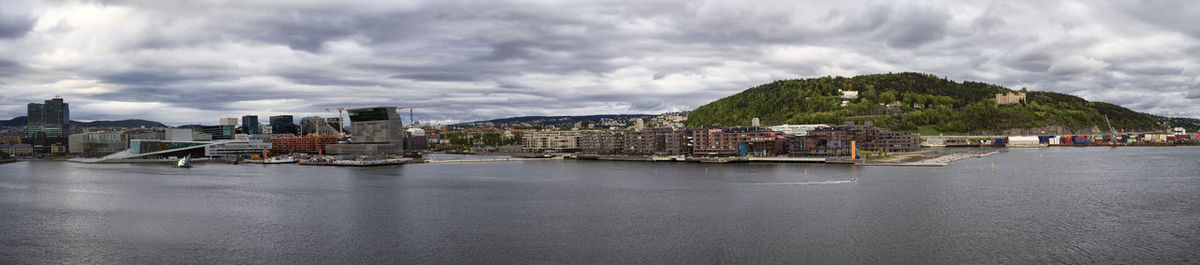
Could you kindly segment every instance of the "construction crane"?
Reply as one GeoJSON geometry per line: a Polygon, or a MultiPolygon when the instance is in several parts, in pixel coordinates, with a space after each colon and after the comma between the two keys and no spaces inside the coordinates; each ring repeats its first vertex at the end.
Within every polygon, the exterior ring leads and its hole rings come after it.
{"type": "MultiPolygon", "coordinates": [[[[339,137],[340,136],[345,134],[343,128],[344,127],[346,123],[346,119],[345,119],[342,114],[346,108],[340,107],[337,108],[338,116],[338,128],[336,128],[338,132],[339,137]]],[[[324,110],[327,112],[331,112],[331,110],[327,108],[324,110]]]]}
{"type": "Polygon", "coordinates": [[[413,110],[417,108],[427,108],[440,107],[449,106],[449,104],[438,104],[434,105],[422,105],[408,106],[400,107],[398,108],[404,109],[406,108],[410,110],[410,126],[415,126],[416,124],[413,114],[413,110]]]}

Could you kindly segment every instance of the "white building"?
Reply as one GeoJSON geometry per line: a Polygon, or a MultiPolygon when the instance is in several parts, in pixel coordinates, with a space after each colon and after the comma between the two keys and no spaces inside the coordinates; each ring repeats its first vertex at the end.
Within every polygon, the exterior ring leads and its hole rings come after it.
{"type": "Polygon", "coordinates": [[[226,126],[237,127],[238,123],[239,122],[237,118],[220,118],[219,121],[219,125],[222,126],[226,126]]]}
{"type": "Polygon", "coordinates": [[[760,124],[760,119],[756,117],[752,119],[751,126],[756,127],[762,126],[760,124]]]}
{"type": "Polygon", "coordinates": [[[821,124],[794,125],[783,124],[785,125],[771,126],[766,127],[772,130],[798,136],[805,136],[810,131],[814,130],[818,128],[826,127],[830,127],[829,125],[821,124]]]}
{"type": "Polygon", "coordinates": [[[193,141],[193,132],[191,129],[181,128],[170,128],[166,130],[166,140],[171,141],[193,141]]]}
{"type": "Polygon", "coordinates": [[[1185,134],[1187,133],[1185,128],[1181,127],[1174,127],[1172,131],[1173,133],[1178,135],[1181,134],[1185,134]]]}
{"type": "Polygon", "coordinates": [[[860,92],[856,91],[844,91],[839,89],[838,91],[841,93],[840,97],[844,99],[853,99],[858,98],[860,92]]]}

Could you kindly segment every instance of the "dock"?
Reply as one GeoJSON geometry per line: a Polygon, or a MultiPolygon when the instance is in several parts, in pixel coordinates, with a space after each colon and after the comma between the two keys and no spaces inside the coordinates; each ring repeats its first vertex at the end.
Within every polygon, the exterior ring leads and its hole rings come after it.
{"type": "Polygon", "coordinates": [[[758,162],[781,163],[826,163],[828,158],[820,157],[750,157],[747,158],[748,162],[758,162]]]}
{"type": "Polygon", "coordinates": [[[469,163],[492,162],[507,162],[530,161],[539,161],[556,160],[560,160],[563,158],[496,158],[494,159],[472,159],[450,160],[426,160],[427,163],[469,163]]]}

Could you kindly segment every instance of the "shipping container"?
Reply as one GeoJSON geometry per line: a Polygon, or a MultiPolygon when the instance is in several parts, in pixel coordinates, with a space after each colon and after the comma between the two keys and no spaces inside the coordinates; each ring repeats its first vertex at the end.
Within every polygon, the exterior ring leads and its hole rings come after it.
{"type": "Polygon", "coordinates": [[[1038,142],[1041,144],[1048,144],[1050,143],[1050,139],[1054,138],[1054,136],[1050,136],[1046,135],[1047,136],[1038,136],[1038,142]]]}

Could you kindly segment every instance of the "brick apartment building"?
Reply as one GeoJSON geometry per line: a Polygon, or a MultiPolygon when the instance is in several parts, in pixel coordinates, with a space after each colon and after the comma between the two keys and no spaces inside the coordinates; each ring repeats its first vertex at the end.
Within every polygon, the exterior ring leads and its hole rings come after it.
{"type": "Polygon", "coordinates": [[[651,128],[645,129],[639,132],[627,132],[624,136],[624,143],[623,154],[630,155],[683,155],[691,153],[689,142],[690,131],[686,129],[675,127],[661,127],[659,128],[651,128]]]}
{"type": "Polygon", "coordinates": [[[273,137],[268,139],[271,144],[271,151],[278,153],[304,153],[321,154],[325,153],[326,145],[337,144],[339,139],[336,135],[326,134],[313,134],[305,136],[294,136],[286,135],[273,137]]]}
{"type": "Polygon", "coordinates": [[[738,155],[742,143],[774,149],[771,153],[782,153],[779,149],[783,149],[782,141],[787,135],[781,132],[777,132],[763,127],[730,127],[726,128],[716,128],[696,129],[692,130],[692,154],[697,155],[722,156],[725,155],[738,155]]]}
{"type": "Polygon", "coordinates": [[[789,156],[850,156],[851,141],[854,141],[858,150],[893,152],[907,152],[920,150],[920,138],[918,134],[906,132],[898,132],[883,128],[876,127],[870,122],[856,126],[852,121],[841,125],[816,129],[810,132],[805,136],[793,136],[788,139],[789,156]]]}

